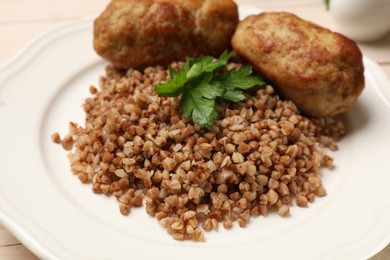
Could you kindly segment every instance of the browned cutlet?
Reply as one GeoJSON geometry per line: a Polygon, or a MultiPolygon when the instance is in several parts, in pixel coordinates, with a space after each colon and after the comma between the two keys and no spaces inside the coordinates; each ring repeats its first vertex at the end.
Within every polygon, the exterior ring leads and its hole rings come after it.
{"type": "Polygon", "coordinates": [[[284,98],[292,100],[303,114],[316,117],[331,116],[339,114],[347,110],[357,99],[364,87],[364,69],[362,61],[362,55],[356,43],[340,34],[336,33],[304,20],[292,14],[283,12],[275,12],[273,13],[265,13],[251,16],[240,22],[232,39],[232,44],[239,57],[251,63],[257,71],[265,77],[278,91],[284,98]]]}

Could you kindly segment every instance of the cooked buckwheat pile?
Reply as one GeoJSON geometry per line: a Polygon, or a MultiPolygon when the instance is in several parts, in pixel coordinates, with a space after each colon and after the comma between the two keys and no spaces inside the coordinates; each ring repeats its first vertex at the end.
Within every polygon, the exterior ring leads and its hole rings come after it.
{"type": "MultiPolygon", "coordinates": [[[[329,118],[310,119],[300,115],[292,101],[282,101],[270,85],[247,93],[246,101],[238,103],[220,103],[219,118],[209,130],[201,128],[180,114],[178,98],[158,97],[154,90],[156,85],[169,79],[167,71],[161,67],[148,67],[142,72],[135,70],[119,71],[109,66],[106,70],[106,76],[100,78],[100,88],[90,87],[91,96],[84,101],[86,118],[84,127],[70,122],[68,133],[62,139],[57,132],[51,138],[69,151],[69,158],[72,172],[84,183],[91,183],[93,192],[116,196],[121,214],[128,214],[132,207],[139,207],[144,204],[149,215],[154,216],[175,240],[205,241],[203,230],[218,230],[219,226],[230,229],[235,222],[242,227],[246,226],[252,216],[264,215],[273,210],[282,217],[289,216],[292,204],[304,208],[318,197],[326,195],[326,191],[321,182],[320,168],[333,166],[333,159],[325,153],[325,148],[337,150],[336,141],[346,133],[342,122],[329,118]]],[[[173,62],[172,67],[178,69],[182,64],[173,62]]],[[[228,64],[229,69],[240,65],[228,64]]]]}

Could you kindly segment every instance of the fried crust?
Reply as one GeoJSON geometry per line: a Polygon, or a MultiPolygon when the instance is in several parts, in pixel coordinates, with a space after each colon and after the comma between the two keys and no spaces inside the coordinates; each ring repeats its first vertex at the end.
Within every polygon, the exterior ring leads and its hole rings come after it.
{"type": "Polygon", "coordinates": [[[355,42],[341,35],[302,19],[292,14],[283,12],[274,12],[250,16],[240,22],[232,39],[232,45],[239,57],[248,62],[274,86],[282,96],[293,101],[303,114],[315,117],[334,116],[347,110],[357,99],[364,88],[364,70],[361,52],[355,42]]]}
{"type": "Polygon", "coordinates": [[[226,49],[231,48],[230,41],[238,22],[238,7],[232,0],[124,0],[113,0],[106,9],[94,22],[94,48],[97,53],[117,67],[142,69],[148,66],[165,65],[173,61],[184,60],[186,56],[210,55],[218,56],[226,49]]]}

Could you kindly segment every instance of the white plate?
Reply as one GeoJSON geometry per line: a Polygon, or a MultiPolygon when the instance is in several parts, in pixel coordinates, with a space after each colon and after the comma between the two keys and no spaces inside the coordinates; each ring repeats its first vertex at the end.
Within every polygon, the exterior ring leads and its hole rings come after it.
{"type": "MultiPolygon", "coordinates": [[[[376,64],[365,58],[367,86],[361,98],[344,117],[349,133],[339,144],[340,150],[334,154],[336,168],[331,171],[323,170],[323,181],[329,195],[318,199],[306,209],[293,207],[289,218],[281,218],[276,214],[252,219],[246,229],[234,226],[232,230],[206,233],[206,243],[182,242],[174,241],[155,220],[147,215],[143,208],[133,210],[129,216],[120,215],[116,198],[93,194],[90,185],[81,184],[76,176],[70,173],[65,151],[59,146],[52,143],[50,136],[56,131],[66,134],[69,120],[83,123],[84,115],[81,106],[85,98],[90,95],[88,91],[90,84],[97,84],[99,76],[103,75],[105,64],[92,50],[92,19],[60,27],[46,34],[34,42],[9,64],[0,70],[0,220],[11,232],[39,257],[45,259],[128,259],[132,257],[172,259],[180,259],[184,256],[188,259],[214,259],[223,255],[231,258],[256,257],[292,259],[308,259],[329,258],[349,259],[368,258],[386,246],[390,240],[390,172],[388,164],[388,153],[390,142],[390,85],[388,79],[376,64]]],[[[241,9],[242,13],[257,12],[253,9],[241,9]]]]}

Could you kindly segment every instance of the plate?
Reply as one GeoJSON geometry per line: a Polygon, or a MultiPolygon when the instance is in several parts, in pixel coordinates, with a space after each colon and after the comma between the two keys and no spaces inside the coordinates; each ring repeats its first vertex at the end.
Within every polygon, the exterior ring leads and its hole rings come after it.
{"type": "MultiPolygon", "coordinates": [[[[281,218],[275,214],[251,219],[246,229],[235,226],[230,230],[220,228],[219,232],[207,232],[205,243],[181,242],[173,240],[154,219],[146,214],[143,208],[134,209],[128,217],[120,215],[115,197],[92,194],[90,185],[81,184],[75,175],[71,175],[65,151],[51,141],[51,134],[55,132],[66,133],[69,120],[83,124],[84,113],[81,107],[84,99],[89,96],[89,85],[97,85],[106,65],[92,50],[92,18],[60,27],[45,34],[31,44],[11,62],[0,70],[0,221],[25,245],[41,259],[127,259],[134,257],[168,259],[192,259],[215,258],[224,255],[232,259],[246,257],[324,259],[366,259],[384,248],[390,241],[390,177],[388,163],[388,151],[390,143],[390,104],[389,81],[378,65],[368,59],[364,58],[366,87],[360,99],[343,117],[348,129],[348,135],[339,142],[339,151],[330,154],[335,158],[335,169],[322,171],[323,183],[329,194],[325,197],[319,198],[307,208],[292,207],[289,218],[281,218]]],[[[240,8],[242,15],[258,11],[250,8],[240,8]]]]}

